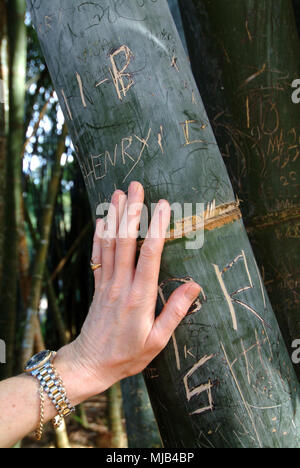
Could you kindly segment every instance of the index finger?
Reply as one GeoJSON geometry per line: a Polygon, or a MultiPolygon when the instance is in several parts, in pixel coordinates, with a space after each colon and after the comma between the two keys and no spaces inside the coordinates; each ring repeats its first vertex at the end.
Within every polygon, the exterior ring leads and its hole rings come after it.
{"type": "Polygon", "coordinates": [[[167,229],[170,223],[171,211],[169,203],[165,200],[161,200],[156,207],[149,229],[148,233],[141,249],[140,256],[138,262],[132,287],[133,292],[135,296],[145,297],[156,297],[157,293],[159,275],[160,271],[161,258],[164,246],[167,229]]]}

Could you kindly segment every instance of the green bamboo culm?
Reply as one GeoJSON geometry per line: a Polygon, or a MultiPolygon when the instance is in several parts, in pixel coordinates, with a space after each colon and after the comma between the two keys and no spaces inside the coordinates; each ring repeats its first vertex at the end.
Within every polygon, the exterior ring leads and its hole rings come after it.
{"type": "Polygon", "coordinates": [[[123,408],[125,416],[127,435],[129,448],[161,448],[161,441],[159,433],[143,377],[140,373],[138,375],[130,377],[122,381],[121,385],[123,397],[123,408]]]}
{"type": "Polygon", "coordinates": [[[179,0],[168,0],[168,5],[175,23],[181,40],[187,54],[188,54],[188,48],[186,40],[185,35],[180,9],[179,2],[179,0]]]}
{"type": "MultiPolygon", "coordinates": [[[[237,193],[242,202],[242,208],[247,229],[260,267],[263,272],[270,298],[289,351],[293,353],[293,344],[300,336],[299,306],[300,302],[300,256],[299,249],[300,227],[300,105],[293,102],[297,82],[300,77],[300,44],[297,32],[292,2],[288,0],[271,1],[245,0],[241,2],[232,2],[225,0],[191,0],[187,2],[181,1],[182,13],[189,45],[194,73],[210,119],[214,122],[216,137],[237,193]]],[[[300,368],[296,367],[300,379],[300,368]]]]}
{"type": "Polygon", "coordinates": [[[196,230],[196,238],[185,238],[167,241],[163,255],[157,309],[158,314],[173,289],[191,278],[202,285],[202,293],[166,348],[146,369],[145,377],[164,447],[298,447],[300,442],[299,385],[267,295],[242,222],[239,207],[187,59],[176,30],[166,0],[140,2],[128,0],[118,4],[104,1],[100,3],[83,3],[76,0],[28,1],[33,20],[70,132],[87,187],[93,214],[101,202],[109,200],[116,187],[126,191],[131,180],[139,180],[145,187],[147,206],[165,197],[171,203],[205,203],[204,215],[194,212],[192,229],[196,230]],[[205,243],[201,247],[203,222],[205,231],[205,243]]]}
{"type": "Polygon", "coordinates": [[[24,23],[25,15],[25,0],[10,0],[7,4],[7,33],[10,46],[8,65],[9,110],[6,155],[5,205],[5,214],[3,230],[5,237],[3,242],[2,271],[0,298],[0,328],[1,338],[6,342],[6,365],[0,366],[0,379],[10,377],[13,373],[15,337],[18,270],[18,251],[19,231],[21,220],[20,202],[21,198],[21,157],[24,138],[24,117],[25,95],[26,61],[27,42],[26,37],[26,28],[24,23]]]}
{"type": "Polygon", "coordinates": [[[296,20],[298,31],[299,37],[300,35],[300,0],[293,0],[293,4],[295,13],[296,20]]]}

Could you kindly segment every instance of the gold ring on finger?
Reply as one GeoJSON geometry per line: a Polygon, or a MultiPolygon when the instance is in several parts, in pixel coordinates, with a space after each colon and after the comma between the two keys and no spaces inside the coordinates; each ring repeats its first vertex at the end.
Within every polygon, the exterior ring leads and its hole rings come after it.
{"type": "Polygon", "coordinates": [[[90,265],[93,272],[94,272],[102,267],[102,264],[96,264],[91,261],[90,265]]]}

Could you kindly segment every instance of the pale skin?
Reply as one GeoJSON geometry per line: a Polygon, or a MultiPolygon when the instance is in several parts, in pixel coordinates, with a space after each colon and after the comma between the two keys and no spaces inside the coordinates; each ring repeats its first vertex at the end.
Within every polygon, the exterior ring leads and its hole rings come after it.
{"type": "MultiPolygon", "coordinates": [[[[161,257],[170,220],[170,204],[164,200],[160,201],[152,218],[150,229],[141,249],[137,266],[136,259],[138,229],[144,197],[143,186],[137,182],[132,182],[127,195],[121,191],[116,191],[113,195],[107,219],[98,221],[93,246],[93,262],[103,266],[95,272],[95,294],[90,310],[79,337],[73,342],[58,351],[54,364],[64,383],[69,400],[74,407],[89,398],[103,392],[122,379],[140,373],[165,348],[175,330],[200,292],[200,286],[193,282],[181,286],[171,296],[159,317],[155,319],[155,313],[161,257]],[[111,235],[113,225],[118,236],[111,235]]],[[[35,378],[24,374],[0,383],[0,448],[11,447],[29,433],[36,429],[39,423],[39,407],[38,384],[35,378]]],[[[45,422],[57,415],[54,407],[46,396],[45,401],[45,422]]]]}

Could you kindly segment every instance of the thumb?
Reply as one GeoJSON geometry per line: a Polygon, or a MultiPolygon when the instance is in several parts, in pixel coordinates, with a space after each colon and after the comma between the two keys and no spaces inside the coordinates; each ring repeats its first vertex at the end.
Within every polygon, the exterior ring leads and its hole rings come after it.
{"type": "Polygon", "coordinates": [[[175,330],[186,315],[190,307],[197,298],[202,290],[201,286],[194,282],[191,282],[180,287],[173,292],[160,315],[156,320],[152,331],[153,335],[157,338],[159,342],[167,344],[175,330]]]}

